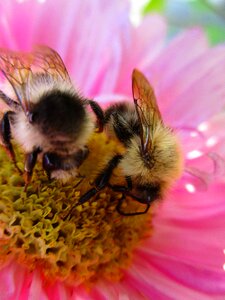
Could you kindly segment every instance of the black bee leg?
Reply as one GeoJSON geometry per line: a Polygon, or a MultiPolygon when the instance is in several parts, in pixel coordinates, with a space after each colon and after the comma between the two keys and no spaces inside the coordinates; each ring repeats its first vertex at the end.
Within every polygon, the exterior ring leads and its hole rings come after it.
{"type": "Polygon", "coordinates": [[[102,109],[97,102],[96,102],[92,100],[88,100],[89,104],[90,105],[92,110],[95,114],[97,118],[98,132],[102,132],[103,131],[104,123],[104,114],[102,109]]]}
{"type": "MultiPolygon", "coordinates": [[[[52,152],[48,152],[44,153],[43,158],[42,165],[43,163],[43,168],[46,172],[49,179],[50,181],[51,179],[52,172],[61,170],[64,171],[69,171],[75,168],[78,168],[87,157],[89,153],[89,150],[87,146],[83,148],[78,150],[77,152],[70,156],[61,156],[57,154],[52,152]]],[[[83,180],[84,176],[81,176],[79,173],[77,177],[83,179],[79,181],[79,183],[83,180]]]]}
{"type": "Polygon", "coordinates": [[[79,203],[80,204],[82,204],[86,202],[92,197],[105,187],[106,187],[109,181],[113,171],[117,166],[122,158],[122,155],[115,155],[108,163],[107,165],[100,175],[96,178],[95,183],[95,188],[93,188],[87,192],[80,198],[79,203]]]}
{"type": "MultiPolygon", "coordinates": [[[[144,211],[138,212],[132,212],[134,213],[130,212],[132,213],[125,212],[122,210],[122,206],[123,202],[125,199],[125,195],[124,193],[121,199],[119,199],[119,201],[116,207],[117,212],[121,215],[126,216],[132,216],[141,215],[147,213],[150,207],[150,203],[145,203],[146,205],[146,209],[144,211]]],[[[129,196],[133,197],[130,195],[129,195],[129,196]]]]}
{"type": "MultiPolygon", "coordinates": [[[[119,201],[116,207],[117,212],[121,215],[126,216],[133,216],[138,214],[140,213],[127,213],[122,210],[122,205],[125,199],[127,194],[129,193],[130,195],[129,191],[132,190],[132,182],[131,178],[127,176],[126,178],[127,186],[117,185],[112,185],[108,184],[108,185],[113,191],[120,192],[122,193],[122,197],[119,201]]],[[[144,213],[146,212],[141,212],[141,214],[144,213]]]]}
{"type": "Polygon", "coordinates": [[[73,188],[77,188],[83,181],[86,177],[87,176],[82,175],[78,172],[77,176],[76,174],[76,179],[79,179],[77,183],[74,185],[73,184],[73,188]]]}
{"type": "Polygon", "coordinates": [[[95,183],[95,187],[86,192],[85,194],[81,196],[78,202],[73,206],[71,208],[66,217],[72,213],[73,209],[77,206],[82,204],[88,201],[93,197],[101,190],[105,187],[107,186],[108,182],[109,181],[113,171],[117,166],[122,158],[122,155],[115,155],[108,163],[107,165],[100,175],[96,178],[95,183]]]}
{"type": "Polygon", "coordinates": [[[79,177],[77,176],[75,177],[78,179],[80,180],[73,186],[73,188],[77,188],[82,182],[84,180],[85,176],[81,176],[79,173],[79,177]]]}
{"type": "Polygon", "coordinates": [[[79,201],[78,205],[82,204],[88,201],[89,200],[99,192],[99,190],[95,188],[93,188],[91,189],[82,196],[79,200],[79,201]]]}
{"type": "Polygon", "coordinates": [[[148,194],[147,199],[140,198],[134,195],[128,191],[127,191],[125,192],[124,192],[123,196],[119,201],[117,207],[116,207],[118,212],[122,215],[127,216],[132,216],[139,215],[147,213],[149,209],[152,202],[151,196],[149,195],[148,194]],[[122,211],[121,207],[126,195],[130,197],[134,200],[142,204],[144,204],[146,205],[146,209],[143,211],[131,213],[127,213],[122,211]]]}
{"type": "Polygon", "coordinates": [[[125,178],[127,183],[127,186],[119,185],[114,185],[108,184],[109,187],[114,191],[124,193],[128,192],[132,190],[132,181],[130,176],[126,176],[125,178]]]}
{"type": "Polygon", "coordinates": [[[127,176],[126,179],[127,182],[127,186],[113,185],[109,185],[111,189],[115,191],[120,192],[123,194],[116,207],[118,213],[124,216],[132,216],[144,214],[149,210],[150,205],[152,201],[150,196],[147,197],[147,199],[143,199],[136,196],[131,193],[132,189],[132,182],[131,178],[127,176]],[[131,213],[125,212],[122,209],[122,205],[126,197],[127,196],[131,197],[134,200],[142,204],[146,204],[146,208],[144,211],[131,213]]]}
{"type": "Polygon", "coordinates": [[[59,169],[60,157],[59,157],[53,153],[44,153],[42,162],[43,168],[46,172],[48,179],[51,180],[51,174],[53,170],[59,169]]]}
{"type": "Polygon", "coordinates": [[[1,141],[7,153],[11,159],[15,166],[18,171],[22,174],[22,172],[17,165],[16,160],[15,154],[11,141],[11,130],[9,116],[15,113],[11,112],[5,112],[0,122],[0,133],[1,141]]]}
{"type": "Polygon", "coordinates": [[[132,182],[131,177],[129,176],[124,177],[126,178],[127,185],[127,189],[130,190],[132,190],[133,185],[132,182]]]}
{"type": "Polygon", "coordinates": [[[38,154],[41,152],[39,148],[35,148],[31,153],[28,153],[26,154],[25,163],[24,177],[25,181],[25,192],[27,189],[27,187],[31,180],[33,172],[34,167],[37,161],[38,154]]]}
{"type": "MultiPolygon", "coordinates": [[[[72,206],[68,212],[64,217],[64,219],[68,217],[70,215],[72,215],[72,213],[75,207],[82,204],[86,202],[91,198],[97,194],[98,190],[95,189],[97,188],[93,188],[91,189],[87,192],[80,198],[79,202],[72,206]]],[[[80,184],[80,180],[79,183],[77,184],[80,184]]],[[[76,184],[75,189],[77,186],[76,184]]]]}

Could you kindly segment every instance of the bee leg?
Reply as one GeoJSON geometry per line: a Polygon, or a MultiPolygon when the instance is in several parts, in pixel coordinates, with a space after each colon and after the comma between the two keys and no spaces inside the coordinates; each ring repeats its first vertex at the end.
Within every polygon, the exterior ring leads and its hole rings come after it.
{"type": "Polygon", "coordinates": [[[123,194],[116,207],[118,213],[124,216],[132,216],[144,214],[149,210],[152,200],[150,196],[150,195],[145,199],[140,198],[134,195],[130,192],[132,189],[132,181],[130,177],[128,176],[126,177],[127,185],[128,186],[113,185],[109,185],[111,189],[115,191],[120,192],[123,194]],[[127,213],[122,210],[122,204],[126,197],[127,196],[128,196],[132,198],[134,200],[142,204],[146,204],[146,208],[145,210],[141,212],[127,213]]]}
{"type": "Polygon", "coordinates": [[[17,165],[16,160],[15,154],[11,141],[11,131],[10,120],[9,116],[15,113],[13,112],[5,112],[0,122],[0,131],[1,141],[8,155],[11,159],[17,170],[22,174],[22,172],[17,165]]]}
{"type": "MultiPolygon", "coordinates": [[[[64,219],[68,217],[70,215],[72,215],[73,210],[79,205],[80,205],[86,202],[91,198],[97,194],[98,190],[97,190],[94,188],[91,189],[87,192],[80,198],[79,202],[72,206],[68,212],[64,217],[64,219]]],[[[77,186],[78,185],[74,186],[77,187],[77,186]]],[[[69,220],[71,218],[70,216],[69,220]]],[[[79,183],[80,185],[80,182],[79,183]]]]}
{"type": "Polygon", "coordinates": [[[79,204],[82,204],[86,202],[92,197],[105,187],[106,187],[109,181],[113,171],[115,169],[122,158],[122,156],[120,155],[116,155],[110,160],[105,168],[101,174],[96,178],[95,183],[95,188],[90,189],[90,190],[83,195],[79,200],[79,204]]]}
{"type": "MultiPolygon", "coordinates": [[[[87,157],[89,153],[89,150],[87,146],[83,147],[85,148],[80,149],[75,153],[71,156],[61,156],[57,154],[52,152],[48,152],[44,153],[43,158],[42,165],[43,163],[43,168],[46,172],[49,179],[50,181],[52,174],[52,172],[61,170],[64,171],[69,171],[75,168],[78,168],[87,157]]],[[[85,178],[85,176],[80,176],[82,175],[78,174],[77,178],[85,178]]]]}
{"type": "Polygon", "coordinates": [[[97,194],[99,190],[95,189],[97,188],[93,188],[91,189],[83,195],[80,199],[78,203],[78,205],[80,205],[86,202],[91,198],[97,194]]]}
{"type": "Polygon", "coordinates": [[[80,198],[79,203],[80,204],[82,204],[89,200],[92,197],[98,192],[104,188],[105,187],[106,187],[109,181],[113,171],[117,166],[122,158],[122,155],[115,155],[108,163],[107,165],[100,175],[96,178],[95,183],[95,188],[92,189],[87,192],[80,198]]]}
{"type": "MultiPolygon", "coordinates": [[[[113,191],[120,192],[122,193],[122,197],[119,201],[116,207],[117,212],[121,215],[126,216],[132,216],[144,213],[146,212],[136,213],[138,212],[132,213],[127,213],[122,210],[122,205],[125,199],[127,194],[129,193],[129,197],[130,195],[129,191],[132,190],[132,181],[130,177],[128,176],[126,177],[127,185],[128,186],[116,185],[108,185],[113,191]]],[[[148,208],[147,209],[148,211],[148,208]]]]}
{"type": "Polygon", "coordinates": [[[90,105],[92,110],[95,114],[97,118],[97,122],[98,130],[99,133],[103,131],[104,123],[104,114],[102,109],[98,104],[98,103],[92,100],[88,100],[89,104],[90,105]]]}
{"type": "Polygon", "coordinates": [[[116,208],[118,212],[122,215],[127,216],[132,216],[139,215],[147,213],[149,209],[152,202],[152,199],[150,195],[148,195],[147,199],[140,198],[134,195],[128,191],[124,191],[123,196],[119,201],[116,208]],[[144,204],[146,205],[146,209],[144,211],[131,213],[127,213],[122,211],[121,207],[126,195],[130,197],[134,200],[142,204],[144,204]]]}
{"type": "Polygon", "coordinates": [[[45,171],[47,175],[49,182],[51,179],[51,175],[52,171],[53,171],[59,168],[58,165],[58,163],[60,159],[55,154],[51,153],[44,153],[42,162],[43,168],[45,171]]]}
{"type": "MultiPolygon", "coordinates": [[[[116,207],[117,212],[121,215],[126,216],[132,216],[141,215],[147,213],[150,207],[150,203],[145,202],[146,206],[146,209],[144,211],[140,212],[135,212],[131,213],[125,212],[122,210],[122,206],[123,202],[124,201],[126,197],[125,198],[125,194],[124,193],[121,199],[119,199],[119,201],[116,207]]],[[[133,197],[130,195],[129,195],[129,196],[133,197]]]]}
{"type": "Polygon", "coordinates": [[[34,167],[37,161],[38,154],[41,152],[40,148],[36,148],[31,152],[26,154],[25,163],[24,180],[25,178],[25,187],[24,191],[26,191],[29,183],[30,183],[32,176],[34,167]]]}
{"type": "Polygon", "coordinates": [[[83,181],[85,177],[86,176],[81,176],[77,177],[77,176],[75,177],[79,179],[77,183],[73,186],[73,188],[77,188],[83,181]]]}
{"type": "Polygon", "coordinates": [[[70,214],[72,213],[73,209],[77,206],[82,204],[88,201],[93,197],[101,190],[105,187],[107,186],[108,182],[109,181],[113,171],[117,166],[122,158],[122,155],[115,155],[108,163],[107,165],[100,175],[96,178],[95,183],[95,187],[86,192],[85,194],[81,196],[78,202],[73,206],[71,208],[66,217],[70,214]]]}
{"type": "Polygon", "coordinates": [[[127,183],[127,186],[119,185],[114,185],[108,184],[109,187],[114,191],[124,193],[125,191],[125,193],[130,191],[131,189],[132,191],[132,181],[130,176],[126,176],[125,178],[127,183]]]}

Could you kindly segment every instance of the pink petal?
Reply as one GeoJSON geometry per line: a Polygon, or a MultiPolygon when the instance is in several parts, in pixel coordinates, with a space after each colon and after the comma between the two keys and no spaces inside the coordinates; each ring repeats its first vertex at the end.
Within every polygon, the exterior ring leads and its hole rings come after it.
{"type": "MultiPolygon", "coordinates": [[[[28,284],[30,278],[26,277],[26,273],[25,270],[18,265],[13,262],[11,262],[6,265],[1,267],[0,278],[0,291],[1,299],[4,300],[10,300],[19,299],[20,295],[26,295],[25,290],[24,292],[23,286],[28,284]]],[[[26,297],[23,298],[26,299],[26,297]]]]}
{"type": "MultiPolygon", "coordinates": [[[[52,284],[45,284],[45,283],[41,277],[40,279],[39,279],[43,286],[45,292],[47,296],[47,299],[56,300],[61,300],[61,299],[65,300],[69,299],[68,300],[72,299],[72,295],[73,293],[72,288],[60,282],[56,282],[52,284]]],[[[84,297],[83,299],[85,299],[84,297]]]]}
{"type": "Polygon", "coordinates": [[[204,53],[208,50],[208,45],[205,33],[200,29],[191,29],[193,30],[188,30],[171,40],[169,44],[164,48],[162,52],[154,61],[151,65],[146,65],[145,67],[147,76],[148,74],[153,81],[157,91],[163,89],[164,85],[169,85],[167,81],[172,79],[177,76],[178,72],[183,69],[194,60],[204,53]],[[191,51],[189,50],[191,46],[191,51]]]}
{"type": "Polygon", "coordinates": [[[172,93],[165,93],[167,98],[171,97],[170,102],[164,110],[165,118],[169,123],[179,127],[186,126],[196,126],[202,121],[206,120],[214,114],[220,112],[225,103],[225,89],[224,80],[222,75],[225,67],[225,47],[221,46],[210,50],[188,66],[178,74],[176,79],[172,82],[170,86],[172,93]],[[176,110],[171,108],[176,106],[176,110]],[[177,117],[182,115],[182,119],[177,117]]]}
{"type": "Polygon", "coordinates": [[[225,114],[223,110],[221,113],[215,116],[208,121],[205,125],[206,127],[203,133],[205,136],[205,145],[209,152],[215,152],[219,154],[225,159],[225,130],[224,132],[225,124],[225,114]]]}
{"type": "Polygon", "coordinates": [[[192,194],[185,192],[175,192],[159,206],[155,216],[153,237],[140,248],[135,257],[135,262],[131,270],[127,272],[129,283],[139,288],[147,296],[159,299],[181,299],[185,294],[185,299],[222,299],[225,292],[225,274],[223,267],[225,260],[224,250],[225,204],[224,199],[225,187],[220,183],[210,187],[207,193],[196,193],[192,194]]]}
{"type": "Polygon", "coordinates": [[[164,40],[166,32],[166,26],[165,22],[163,18],[157,15],[156,15],[146,17],[139,27],[135,29],[125,32],[120,34],[120,42],[123,46],[123,50],[122,54],[120,70],[118,74],[117,85],[115,88],[115,92],[120,93],[127,95],[131,95],[131,73],[134,68],[138,68],[142,69],[146,64],[150,64],[159,54],[164,44],[164,40]]]}
{"type": "Polygon", "coordinates": [[[176,249],[176,257],[206,268],[211,268],[218,271],[222,268],[225,258],[223,252],[224,245],[225,207],[224,196],[225,186],[221,184],[216,184],[209,187],[207,193],[195,192],[197,193],[190,193],[183,191],[177,191],[173,193],[168,200],[165,201],[159,206],[160,214],[156,215],[154,236],[151,240],[149,246],[153,249],[168,255],[174,255],[174,246],[176,249]]]}
{"type": "Polygon", "coordinates": [[[138,261],[138,267],[133,267],[127,279],[130,285],[134,286],[140,289],[147,299],[159,299],[161,300],[172,299],[176,300],[181,299],[197,299],[201,300],[210,299],[223,299],[224,291],[224,278],[212,272],[208,272],[203,269],[194,268],[185,264],[176,262],[172,259],[168,260],[161,256],[161,257],[154,258],[154,254],[152,254],[150,259],[146,261],[146,259],[138,261]],[[177,275],[181,273],[181,277],[177,275]],[[177,270],[178,274],[175,274],[177,270]],[[218,283],[218,289],[216,288],[218,283]]]}
{"type": "Polygon", "coordinates": [[[55,6],[55,0],[49,0],[41,4],[36,0],[25,1],[21,3],[11,0],[5,5],[0,5],[0,27],[2,34],[0,38],[0,43],[2,47],[10,47],[14,49],[30,50],[33,44],[45,44],[57,50],[64,60],[66,65],[70,71],[71,77],[75,80],[77,85],[87,97],[104,91],[111,92],[114,88],[121,64],[121,32],[125,32],[130,30],[130,23],[128,22],[129,12],[127,2],[125,0],[112,3],[104,0],[98,0],[91,2],[86,0],[76,2],[59,0],[55,6]],[[67,20],[63,24],[58,21],[67,20]]]}
{"type": "Polygon", "coordinates": [[[187,126],[195,126],[215,113],[219,112],[224,103],[225,87],[224,85],[223,72],[225,65],[225,50],[222,45],[212,49],[208,49],[206,38],[202,31],[195,29],[186,32],[172,41],[158,57],[151,66],[146,66],[146,73],[153,85],[158,98],[159,105],[166,122],[178,127],[187,126]],[[216,101],[218,105],[212,105],[216,101]]]}
{"type": "Polygon", "coordinates": [[[0,294],[2,300],[49,299],[53,300],[68,299],[160,299],[224,299],[225,291],[225,274],[223,269],[225,262],[224,245],[225,211],[224,160],[215,153],[209,153],[213,150],[220,153],[224,158],[224,118],[208,121],[209,131],[201,133],[195,126],[221,110],[225,103],[225,89],[224,80],[225,56],[224,45],[209,49],[204,33],[198,29],[189,30],[170,42],[164,49],[166,28],[165,21],[159,16],[150,16],[145,18],[141,26],[135,29],[130,26],[129,19],[128,1],[116,0],[112,2],[104,0],[80,1],[49,0],[41,4],[37,1],[31,0],[20,3],[14,0],[0,3],[0,25],[1,33],[0,40],[1,46],[28,50],[34,44],[45,43],[59,51],[77,85],[86,96],[95,96],[106,101],[106,95],[112,100],[131,97],[131,72],[134,67],[140,68],[152,82],[159,100],[160,108],[166,121],[179,130],[186,158],[186,169],[192,169],[193,174],[185,172],[184,175],[162,203],[155,204],[153,236],[144,242],[136,252],[133,265],[125,274],[125,278],[119,284],[99,280],[89,293],[83,286],[69,287],[63,283],[46,284],[38,270],[29,273],[26,269],[13,262],[0,268],[0,294]],[[217,137],[217,143],[210,147],[207,139],[217,137]],[[203,152],[200,156],[193,158],[193,151],[203,152]]]}

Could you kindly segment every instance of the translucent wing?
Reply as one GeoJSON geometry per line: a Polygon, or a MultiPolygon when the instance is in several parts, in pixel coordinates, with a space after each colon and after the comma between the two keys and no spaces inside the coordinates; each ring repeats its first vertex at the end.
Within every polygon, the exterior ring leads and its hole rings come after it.
{"type": "Polygon", "coordinates": [[[18,101],[26,113],[29,112],[29,99],[26,98],[25,88],[29,81],[32,80],[32,76],[36,73],[40,73],[47,74],[51,76],[56,80],[58,79],[63,80],[70,81],[70,77],[62,60],[58,53],[54,50],[50,48],[44,46],[40,46],[35,48],[33,52],[29,53],[25,53],[9,51],[4,49],[0,49],[0,70],[4,76],[10,83],[16,95],[18,101]]]}
{"type": "Polygon", "coordinates": [[[32,62],[32,57],[31,55],[17,52],[9,51],[4,49],[0,49],[0,70],[5,79],[9,80],[8,81],[11,85],[14,91],[17,98],[17,100],[24,110],[25,111],[29,110],[28,109],[28,104],[22,92],[24,88],[25,85],[31,76],[32,74],[31,66],[32,62]]]}
{"type": "Polygon", "coordinates": [[[37,46],[32,54],[34,59],[33,63],[36,70],[41,71],[50,75],[57,78],[58,77],[62,79],[63,80],[70,81],[70,78],[66,68],[59,54],[54,50],[48,47],[44,46],[37,46]]]}
{"type": "Polygon", "coordinates": [[[150,84],[146,78],[141,72],[134,68],[132,75],[132,87],[134,102],[139,121],[141,130],[140,135],[141,139],[142,149],[144,153],[151,148],[152,140],[154,129],[159,121],[163,123],[162,117],[158,107],[155,95],[153,89],[150,84]]]}

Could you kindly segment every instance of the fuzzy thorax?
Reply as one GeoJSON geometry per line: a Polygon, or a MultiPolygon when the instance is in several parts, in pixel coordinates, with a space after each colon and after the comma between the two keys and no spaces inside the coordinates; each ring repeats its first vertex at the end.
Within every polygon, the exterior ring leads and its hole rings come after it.
{"type": "Polygon", "coordinates": [[[73,151],[82,147],[86,144],[91,134],[94,130],[94,119],[87,111],[85,101],[81,96],[77,94],[70,82],[61,80],[60,79],[54,80],[54,78],[45,74],[36,74],[28,83],[23,91],[23,97],[28,100],[29,107],[29,111],[33,116],[33,121],[30,122],[22,109],[14,114],[12,125],[12,133],[13,137],[22,147],[27,152],[31,151],[36,147],[40,147],[45,153],[46,151],[61,153],[60,147],[67,154],[73,153],[73,151]]]}

